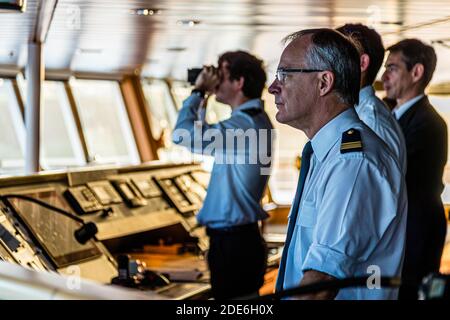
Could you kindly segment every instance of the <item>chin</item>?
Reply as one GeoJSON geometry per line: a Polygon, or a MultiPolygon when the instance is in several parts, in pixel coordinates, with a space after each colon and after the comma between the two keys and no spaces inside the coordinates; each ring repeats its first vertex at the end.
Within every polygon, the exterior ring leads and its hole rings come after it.
{"type": "Polygon", "coordinates": [[[386,91],[386,97],[389,99],[396,99],[396,97],[394,93],[389,91],[386,91]]]}
{"type": "Polygon", "coordinates": [[[387,89],[383,87],[383,89],[385,92],[387,98],[391,99],[395,99],[396,98],[392,96],[394,95],[392,91],[393,90],[387,90],[387,89]]]}
{"type": "Polygon", "coordinates": [[[288,121],[285,117],[284,115],[279,112],[277,112],[275,116],[276,120],[280,123],[286,124],[288,121]]]}

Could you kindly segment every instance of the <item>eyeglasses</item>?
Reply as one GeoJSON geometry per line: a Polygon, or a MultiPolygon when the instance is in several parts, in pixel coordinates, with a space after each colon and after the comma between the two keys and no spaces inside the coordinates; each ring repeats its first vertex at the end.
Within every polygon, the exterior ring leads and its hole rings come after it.
{"type": "Polygon", "coordinates": [[[288,73],[304,73],[321,72],[325,70],[313,69],[308,69],[290,68],[281,68],[276,70],[276,79],[282,84],[284,84],[286,77],[288,73]]]}

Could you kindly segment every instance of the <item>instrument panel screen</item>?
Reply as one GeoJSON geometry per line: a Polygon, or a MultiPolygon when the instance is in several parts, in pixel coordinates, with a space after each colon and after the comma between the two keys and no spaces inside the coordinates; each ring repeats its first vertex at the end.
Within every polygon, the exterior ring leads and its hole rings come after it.
{"type": "Polygon", "coordinates": [[[141,179],[133,178],[132,181],[133,183],[142,195],[146,198],[161,196],[161,192],[160,190],[154,182],[150,179],[141,179]]]}
{"type": "MultiPolygon", "coordinates": [[[[83,245],[77,242],[74,236],[75,230],[79,229],[80,225],[75,221],[58,213],[43,207],[35,203],[19,199],[10,199],[9,201],[15,211],[23,221],[32,231],[35,237],[45,249],[56,265],[59,268],[97,257],[101,255],[100,251],[92,240],[83,245]]],[[[42,201],[67,211],[71,212],[68,206],[62,200],[54,190],[50,190],[26,194],[26,195],[42,201]]]]}
{"type": "Polygon", "coordinates": [[[122,198],[120,196],[114,188],[110,183],[109,181],[99,181],[95,182],[91,182],[87,183],[88,186],[93,192],[102,205],[104,205],[117,204],[122,202],[122,198]]]}

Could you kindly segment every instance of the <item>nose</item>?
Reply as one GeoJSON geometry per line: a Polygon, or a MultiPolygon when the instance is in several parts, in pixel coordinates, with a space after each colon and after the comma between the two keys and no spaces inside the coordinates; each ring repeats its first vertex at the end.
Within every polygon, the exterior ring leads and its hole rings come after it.
{"type": "Polygon", "coordinates": [[[387,70],[385,70],[382,75],[381,78],[382,82],[384,82],[388,80],[387,70]]]}
{"type": "Polygon", "coordinates": [[[278,81],[276,78],[269,87],[268,89],[269,93],[273,94],[274,95],[279,94],[280,92],[280,88],[278,82],[278,81]]]}

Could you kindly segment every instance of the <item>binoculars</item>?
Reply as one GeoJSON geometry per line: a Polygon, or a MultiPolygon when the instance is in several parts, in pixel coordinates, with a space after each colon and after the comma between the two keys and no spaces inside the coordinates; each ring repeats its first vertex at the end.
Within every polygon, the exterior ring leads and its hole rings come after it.
{"type": "MultiPolygon", "coordinates": [[[[187,80],[191,85],[194,85],[197,78],[203,69],[204,68],[190,68],[192,69],[188,69],[187,80]]],[[[212,67],[216,70],[217,70],[217,67],[212,67]]]]}

